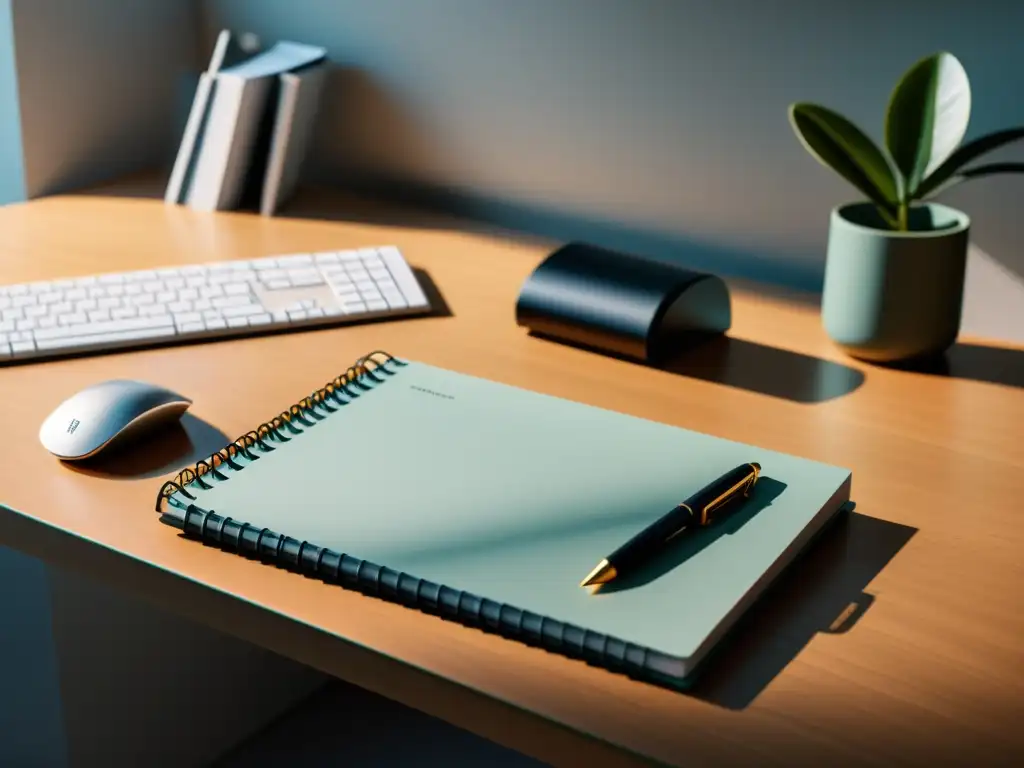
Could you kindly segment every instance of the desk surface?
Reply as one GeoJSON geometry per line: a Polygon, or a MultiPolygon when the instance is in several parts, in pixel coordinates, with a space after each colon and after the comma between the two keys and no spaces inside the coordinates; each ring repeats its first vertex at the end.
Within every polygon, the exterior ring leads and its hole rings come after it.
{"type": "Polygon", "coordinates": [[[0,280],[11,282],[200,261],[394,243],[435,282],[452,315],[0,368],[6,438],[0,446],[0,501],[19,512],[0,512],[0,542],[82,569],[266,646],[556,764],[628,765],[643,756],[675,764],[795,764],[816,759],[853,763],[970,753],[978,765],[1023,752],[1024,634],[1021,498],[1024,493],[1024,352],[973,343],[956,348],[945,372],[904,372],[875,368],[846,359],[828,344],[813,304],[735,290],[733,340],[688,357],[669,371],[645,368],[528,337],[512,320],[517,290],[547,247],[432,225],[203,214],[143,199],[69,195],[0,208],[0,280]],[[368,351],[379,349],[481,376],[851,468],[856,510],[802,559],[742,624],[692,695],[664,690],[536,649],[198,545],[158,523],[152,502],[163,478],[282,409],[368,351]],[[117,377],[150,379],[194,397],[193,418],[176,437],[100,470],[78,471],[59,465],[37,442],[37,427],[56,402],[97,380],[117,377]]]}

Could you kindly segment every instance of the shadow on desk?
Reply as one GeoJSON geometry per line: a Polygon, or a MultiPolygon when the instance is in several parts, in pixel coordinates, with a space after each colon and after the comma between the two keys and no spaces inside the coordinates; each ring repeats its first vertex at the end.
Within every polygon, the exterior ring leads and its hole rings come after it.
{"type": "Polygon", "coordinates": [[[1024,389],[1024,349],[1018,349],[969,343],[957,343],[940,358],[924,363],[888,366],[894,369],[945,377],[965,379],[998,384],[1024,389]]]}
{"type": "MultiPolygon", "coordinates": [[[[850,394],[864,382],[865,376],[861,371],[832,361],[728,336],[719,336],[701,342],[691,348],[668,355],[661,361],[646,366],[685,377],[707,381],[799,403],[809,404],[823,402],[850,394]]],[[[533,331],[528,335],[541,341],[562,344],[639,365],[643,364],[626,357],[548,337],[533,331]]]]}
{"type": "Polygon", "coordinates": [[[713,656],[688,694],[726,708],[739,710],[747,707],[819,632],[833,634],[850,631],[858,620],[870,607],[874,599],[865,589],[895,555],[909,542],[918,529],[850,511],[842,513],[813,546],[784,572],[747,615],[743,617],[713,656]]]}
{"type": "Polygon", "coordinates": [[[211,424],[189,413],[185,413],[179,422],[157,431],[142,439],[120,447],[111,446],[111,451],[105,451],[90,459],[78,462],[67,462],[66,466],[75,471],[89,475],[111,479],[128,479],[157,478],[186,467],[190,467],[224,447],[234,439],[211,424]]]}

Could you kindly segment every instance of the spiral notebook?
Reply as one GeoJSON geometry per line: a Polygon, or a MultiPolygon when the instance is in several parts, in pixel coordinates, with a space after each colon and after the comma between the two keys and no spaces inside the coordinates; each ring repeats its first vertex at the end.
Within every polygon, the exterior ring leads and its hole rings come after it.
{"type": "Polygon", "coordinates": [[[689,686],[702,660],[744,611],[849,498],[851,475],[848,470],[522,389],[382,353],[365,356],[336,379],[163,486],[156,501],[161,521],[221,547],[507,636],[604,667],[675,687],[689,686]],[[592,591],[578,586],[594,565],[632,535],[728,469],[750,460],[761,463],[762,476],[745,505],[726,522],[684,537],[646,570],[592,591]]]}

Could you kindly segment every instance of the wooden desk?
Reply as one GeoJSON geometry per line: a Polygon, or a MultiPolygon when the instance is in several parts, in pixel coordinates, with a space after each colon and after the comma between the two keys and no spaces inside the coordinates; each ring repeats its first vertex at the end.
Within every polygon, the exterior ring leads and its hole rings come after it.
{"type": "Polygon", "coordinates": [[[432,227],[200,214],[149,200],[82,196],[45,199],[0,210],[0,279],[9,282],[208,260],[394,243],[436,283],[454,315],[1,368],[5,434],[0,450],[0,500],[19,512],[0,512],[0,542],[66,565],[557,765],[636,765],[640,756],[680,765],[912,763],[961,755],[982,766],[1023,753],[1024,651],[1022,497],[1024,493],[1024,352],[966,345],[951,354],[952,376],[884,370],[849,361],[832,349],[820,328],[816,306],[735,290],[734,342],[681,363],[680,372],[654,370],[529,338],[512,320],[517,290],[546,247],[432,227]],[[191,420],[185,437],[112,468],[118,479],[61,467],[37,442],[37,426],[60,399],[98,380],[125,376],[153,380],[194,397],[193,414],[232,439],[329,379],[361,354],[377,349],[486,377],[852,468],[857,510],[789,573],[740,629],[692,696],[661,689],[529,647],[256,563],[181,538],[158,522],[152,506],[162,478],[220,445],[216,430],[191,420]]]}

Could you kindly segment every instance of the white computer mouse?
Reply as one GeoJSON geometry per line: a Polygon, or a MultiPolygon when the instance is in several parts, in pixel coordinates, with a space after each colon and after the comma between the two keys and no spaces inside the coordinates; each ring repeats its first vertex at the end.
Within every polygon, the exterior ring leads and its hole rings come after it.
{"type": "Polygon", "coordinates": [[[179,419],[192,403],[190,399],[157,385],[131,380],[110,380],[83,389],[62,402],[44,421],[39,432],[40,443],[50,452],[63,460],[77,460],[89,458],[115,444],[120,445],[179,419]]]}

